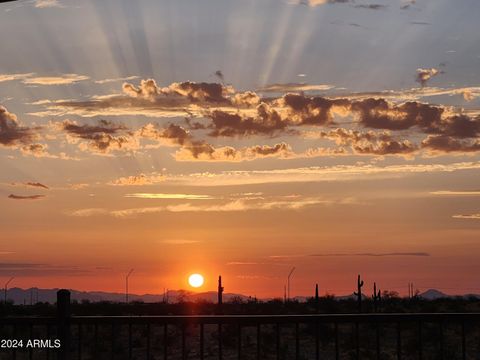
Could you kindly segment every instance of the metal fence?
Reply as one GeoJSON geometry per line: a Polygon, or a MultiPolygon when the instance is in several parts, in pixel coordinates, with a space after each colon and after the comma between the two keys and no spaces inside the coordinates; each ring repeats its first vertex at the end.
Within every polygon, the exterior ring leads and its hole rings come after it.
{"type": "Polygon", "coordinates": [[[64,299],[60,296],[58,300],[58,317],[6,317],[0,319],[3,337],[31,339],[37,338],[60,339],[63,345],[58,349],[42,348],[0,349],[0,359],[172,359],[390,359],[478,359],[480,352],[480,313],[368,314],[254,315],[134,316],[69,316],[69,297],[64,299]]]}

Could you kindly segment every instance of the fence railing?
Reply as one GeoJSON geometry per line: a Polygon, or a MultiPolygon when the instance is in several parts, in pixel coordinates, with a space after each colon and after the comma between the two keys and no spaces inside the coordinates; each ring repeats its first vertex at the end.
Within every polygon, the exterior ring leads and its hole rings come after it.
{"type": "Polygon", "coordinates": [[[60,348],[49,347],[0,349],[0,359],[26,358],[31,359],[173,359],[341,359],[462,359],[477,358],[480,353],[480,313],[364,314],[255,315],[204,315],[182,316],[69,316],[69,295],[59,293],[57,317],[6,317],[0,319],[3,338],[19,338],[28,339],[59,339],[62,343],[60,348]]]}

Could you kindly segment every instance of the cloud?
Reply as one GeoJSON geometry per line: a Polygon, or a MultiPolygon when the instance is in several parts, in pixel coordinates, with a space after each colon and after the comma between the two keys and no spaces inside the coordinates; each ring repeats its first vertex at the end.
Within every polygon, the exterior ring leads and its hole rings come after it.
{"type": "Polygon", "coordinates": [[[99,215],[103,215],[108,214],[108,210],[101,208],[88,208],[86,209],[80,209],[67,212],[67,215],[75,217],[89,217],[99,215]]]}
{"type": "Polygon", "coordinates": [[[456,219],[465,219],[480,220],[480,213],[476,213],[478,214],[471,214],[453,215],[452,217],[456,219]]]}
{"type": "Polygon", "coordinates": [[[59,8],[64,7],[58,0],[36,0],[35,3],[35,7],[38,8],[51,8],[55,7],[59,8]]]}
{"type": "Polygon", "coordinates": [[[48,145],[37,143],[36,142],[40,137],[39,133],[41,129],[40,127],[28,127],[20,125],[16,115],[10,112],[4,107],[0,105],[0,146],[6,147],[14,149],[19,149],[23,155],[28,155],[38,157],[54,157],[47,152],[48,145]]]}
{"type": "Polygon", "coordinates": [[[346,3],[348,3],[352,1],[350,0],[300,0],[298,3],[298,4],[307,6],[314,7],[327,4],[346,3]]]}
{"type": "Polygon", "coordinates": [[[127,81],[134,80],[140,78],[137,76],[129,76],[129,77],[111,78],[103,79],[99,80],[95,80],[94,83],[99,84],[106,84],[116,82],[127,81]]]}
{"type": "Polygon", "coordinates": [[[9,199],[18,200],[40,200],[46,197],[45,195],[24,195],[26,196],[10,194],[8,197],[9,199]]]}
{"type": "Polygon", "coordinates": [[[469,170],[480,170],[480,162],[459,162],[455,163],[445,164],[438,163],[377,166],[371,164],[353,165],[345,165],[314,167],[293,168],[270,170],[232,171],[193,173],[186,175],[166,175],[166,184],[207,187],[220,186],[252,185],[282,183],[300,183],[334,181],[350,181],[364,179],[375,180],[399,177],[404,177],[417,174],[430,173],[446,173],[469,170]]]}
{"type": "Polygon", "coordinates": [[[256,90],[258,92],[267,93],[271,92],[274,93],[297,92],[322,91],[330,90],[335,87],[332,85],[321,84],[317,85],[311,85],[304,83],[286,83],[284,84],[271,84],[256,90]]]}
{"type": "Polygon", "coordinates": [[[80,140],[86,140],[79,143],[80,150],[96,153],[105,154],[115,150],[131,151],[139,148],[138,141],[125,126],[105,120],[100,120],[94,125],[90,125],[86,124],[80,125],[76,122],[71,120],[66,120],[61,123],[56,123],[52,125],[58,128],[66,133],[68,141],[75,144],[80,140]]]}
{"type": "Polygon", "coordinates": [[[242,136],[259,135],[259,134],[272,136],[277,132],[284,130],[287,127],[288,123],[282,120],[280,116],[276,111],[266,104],[263,103],[257,106],[257,116],[253,117],[246,117],[239,114],[232,114],[224,111],[216,110],[206,116],[212,121],[212,126],[213,130],[209,133],[210,136],[217,137],[221,136],[225,137],[242,136]]]}
{"type": "Polygon", "coordinates": [[[416,77],[416,81],[421,84],[422,87],[426,85],[429,80],[440,73],[439,69],[433,68],[428,69],[418,68],[417,71],[416,77]]]}
{"type": "Polygon", "coordinates": [[[434,191],[429,193],[433,195],[437,195],[456,196],[478,196],[480,195],[480,191],[474,191],[476,190],[468,191],[453,191],[448,190],[444,191],[434,191]]]}
{"type": "Polygon", "coordinates": [[[427,149],[434,154],[439,153],[471,153],[480,151],[480,140],[459,140],[454,138],[450,136],[446,136],[442,135],[438,136],[430,135],[426,139],[422,141],[422,148],[427,149]]]}
{"type": "Polygon", "coordinates": [[[189,203],[174,205],[169,205],[152,207],[130,208],[121,210],[91,209],[80,209],[67,213],[71,216],[84,217],[99,215],[108,215],[120,218],[125,218],[149,214],[165,212],[175,213],[192,212],[232,212],[255,211],[278,210],[299,210],[307,207],[319,205],[328,205],[334,203],[335,201],[316,198],[307,198],[303,199],[278,200],[266,201],[251,201],[240,199],[212,205],[196,205],[189,203]]]}
{"type": "Polygon", "coordinates": [[[38,138],[33,128],[24,127],[20,125],[17,118],[15,114],[10,113],[4,106],[0,106],[0,145],[6,146],[15,147],[23,145],[27,145],[38,138]]]}
{"type": "Polygon", "coordinates": [[[23,80],[23,83],[29,85],[64,85],[73,84],[82,81],[88,80],[90,77],[76,74],[64,74],[60,76],[36,77],[29,77],[23,80]]]}
{"type": "Polygon", "coordinates": [[[49,189],[49,187],[41,183],[37,182],[31,182],[15,183],[15,182],[10,184],[13,186],[21,186],[38,188],[49,189]]]}
{"type": "Polygon", "coordinates": [[[128,198],[151,199],[173,199],[202,200],[208,200],[216,198],[209,195],[189,194],[175,194],[155,193],[135,193],[131,194],[127,194],[124,196],[128,198]]]}
{"type": "Polygon", "coordinates": [[[289,144],[284,143],[279,143],[272,146],[266,145],[258,145],[236,149],[229,146],[225,146],[216,148],[209,144],[205,143],[191,146],[185,146],[175,153],[175,159],[178,161],[197,161],[236,162],[251,161],[262,158],[276,157],[279,158],[291,158],[296,157],[289,144]]]}
{"type": "Polygon", "coordinates": [[[356,8],[374,10],[381,10],[387,8],[388,6],[380,4],[359,4],[354,6],[356,8]]]}
{"type": "Polygon", "coordinates": [[[3,82],[18,80],[22,80],[31,76],[35,74],[31,73],[22,73],[20,74],[0,74],[0,83],[3,82]]]}
{"type": "Polygon", "coordinates": [[[300,154],[295,153],[287,142],[238,148],[211,144],[195,136],[200,133],[215,138],[232,138],[294,136],[301,134],[300,128],[323,127],[335,128],[341,131],[355,131],[360,127],[368,129],[389,130],[390,134],[375,138],[366,136],[357,139],[353,136],[343,141],[355,155],[380,156],[392,155],[410,157],[420,154],[439,156],[452,152],[478,152],[475,140],[480,135],[480,116],[467,113],[460,109],[439,105],[433,105],[410,99],[422,97],[457,94],[473,100],[480,92],[476,87],[447,89],[431,88],[421,88],[395,92],[365,93],[328,97],[289,93],[275,98],[261,98],[257,93],[249,91],[238,93],[222,84],[185,82],[159,87],[153,79],[141,80],[138,86],[128,83],[123,84],[123,94],[98,97],[85,101],[63,101],[42,103],[49,111],[53,109],[80,116],[111,115],[137,115],[178,117],[187,114],[186,128],[173,122],[162,128],[152,122],[136,130],[105,121],[97,126],[79,124],[70,120],[64,121],[64,128],[71,143],[78,143],[82,150],[106,154],[113,150],[131,151],[167,146],[180,146],[174,157],[178,161],[247,161],[267,157],[287,159],[302,157],[344,155],[349,153],[335,138],[336,148],[317,147],[300,154]],[[442,136],[451,138],[450,146],[443,151],[438,144],[442,136]],[[192,122],[194,117],[201,117],[202,121],[192,122]],[[420,133],[427,135],[423,139],[419,138],[420,133]]]}
{"type": "Polygon", "coordinates": [[[162,174],[152,174],[148,175],[142,174],[138,174],[140,175],[136,175],[125,177],[121,177],[112,181],[108,183],[108,185],[119,186],[135,186],[152,185],[161,182],[165,181],[165,176],[162,174]]]}

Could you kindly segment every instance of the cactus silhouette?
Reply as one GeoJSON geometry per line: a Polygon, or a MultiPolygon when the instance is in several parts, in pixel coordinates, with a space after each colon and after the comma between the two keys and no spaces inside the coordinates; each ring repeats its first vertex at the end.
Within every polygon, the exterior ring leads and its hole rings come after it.
{"type": "Polygon", "coordinates": [[[374,281],[374,288],[372,297],[374,306],[374,311],[377,312],[380,305],[381,299],[381,290],[379,289],[377,293],[376,287],[376,283],[374,281]]]}
{"type": "Polygon", "coordinates": [[[358,275],[357,282],[357,292],[354,292],[354,294],[357,298],[358,306],[358,311],[361,312],[362,312],[362,292],[361,288],[363,287],[364,283],[363,279],[362,281],[360,275],[358,275]]]}
{"type": "Polygon", "coordinates": [[[218,283],[218,305],[222,305],[223,301],[223,295],[224,287],[222,285],[222,278],[223,277],[219,276],[218,283]]]}
{"type": "Polygon", "coordinates": [[[316,310],[318,313],[319,307],[319,289],[318,284],[316,284],[315,291],[315,304],[316,310]]]}

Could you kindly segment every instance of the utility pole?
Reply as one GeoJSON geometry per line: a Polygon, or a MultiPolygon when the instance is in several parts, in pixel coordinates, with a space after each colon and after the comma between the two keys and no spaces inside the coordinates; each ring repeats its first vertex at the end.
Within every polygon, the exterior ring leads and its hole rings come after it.
{"type": "Polygon", "coordinates": [[[290,279],[292,275],[295,270],[295,267],[293,267],[290,272],[287,278],[287,298],[289,302],[290,300],[290,279]]]}
{"type": "Polygon", "coordinates": [[[11,277],[5,284],[4,289],[4,302],[6,305],[7,301],[7,294],[8,286],[10,283],[14,278],[15,277],[11,277]]]}
{"type": "Polygon", "coordinates": [[[129,283],[128,283],[130,275],[133,273],[134,269],[131,269],[126,276],[126,302],[128,305],[129,299],[129,283]]]}

